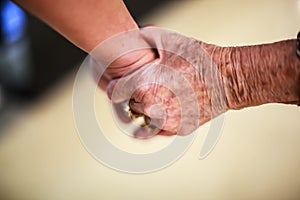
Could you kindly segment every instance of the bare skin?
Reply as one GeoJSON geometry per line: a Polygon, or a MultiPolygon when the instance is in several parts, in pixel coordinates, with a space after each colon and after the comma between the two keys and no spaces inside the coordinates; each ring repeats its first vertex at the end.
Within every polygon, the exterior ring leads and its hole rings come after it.
{"type": "Polygon", "coordinates": [[[212,56],[213,60],[218,63],[222,72],[228,105],[229,109],[241,109],[245,107],[253,106],[269,103],[300,104],[300,60],[296,55],[296,40],[287,40],[269,44],[265,44],[252,46],[236,47],[228,47],[222,48],[218,47],[208,50],[212,56]]]}
{"type": "MultiPolygon", "coordinates": [[[[130,107],[137,113],[143,113],[153,120],[154,124],[162,130],[157,134],[168,135],[175,135],[173,134],[185,135],[190,133],[201,125],[219,115],[231,109],[238,109],[270,103],[300,104],[300,61],[296,54],[296,40],[289,40],[268,44],[239,47],[222,47],[205,43],[191,39],[181,39],[181,35],[169,41],[173,34],[167,35],[157,39],[158,43],[162,43],[167,49],[169,44],[179,52],[182,47],[186,52],[192,56],[196,56],[201,57],[198,64],[203,65],[205,70],[212,67],[208,61],[212,60],[222,77],[222,84],[214,86],[213,90],[208,89],[209,81],[213,82],[217,80],[206,79],[202,68],[194,66],[178,55],[163,51],[160,51],[159,56],[153,65],[143,67],[143,72],[138,71],[130,75],[123,80],[114,80],[121,81],[122,86],[126,85],[127,89],[136,85],[145,85],[136,90],[131,97],[130,107]],[[225,100],[225,106],[216,104],[212,105],[212,95],[222,96],[221,91],[224,90],[225,100]],[[157,66],[160,64],[172,68],[181,74],[186,80],[176,77],[167,69],[157,66]],[[188,49],[194,43],[199,43],[199,48],[205,50],[199,54],[195,55],[195,49],[188,49]],[[192,93],[187,93],[190,84],[196,95],[196,99],[192,97],[192,93]],[[167,80],[163,83],[169,87],[162,86],[161,80],[167,80]],[[199,116],[192,112],[198,109],[199,116]],[[174,78],[177,84],[170,84],[174,78]],[[197,107],[190,102],[197,101],[197,107]],[[144,84],[148,82],[153,82],[158,84],[144,84]],[[177,96],[173,93],[177,90],[177,96]],[[205,52],[209,58],[205,57],[205,52]],[[184,83],[187,79],[188,83],[184,83]]],[[[113,100],[118,101],[126,99],[126,93],[131,93],[122,87],[121,91],[117,89],[115,97],[113,100]]],[[[148,136],[140,131],[136,135],[148,138],[148,136]]],[[[109,91],[110,95],[115,88],[113,83],[109,91]]],[[[153,37],[148,38],[150,43],[153,43],[153,37]]]]}
{"type": "Polygon", "coordinates": [[[73,43],[87,52],[89,52],[104,40],[118,33],[133,29],[138,29],[138,27],[125,6],[122,0],[115,0],[111,1],[103,0],[58,0],[54,1],[48,0],[16,0],[14,1],[32,13],[45,22],[73,43]]]}
{"type": "MultiPolygon", "coordinates": [[[[119,0],[107,1],[109,0],[58,0],[54,1],[50,0],[13,0],[18,4],[45,22],[77,46],[87,52],[91,52],[97,45],[116,34],[130,30],[134,30],[138,29],[138,26],[128,11],[123,1],[119,0]]],[[[150,49],[145,49],[143,50],[137,51],[117,59],[110,68],[114,68],[115,70],[107,73],[107,77],[101,80],[101,88],[105,89],[109,81],[131,70],[144,65],[155,59],[155,53],[150,49]]],[[[122,44],[126,46],[126,41],[122,44]]]]}
{"type": "MultiPolygon", "coordinates": [[[[180,127],[180,123],[182,112],[179,107],[179,101],[171,91],[164,87],[153,85],[144,86],[132,96],[131,106],[133,110],[144,114],[157,120],[157,124],[161,129],[161,134],[170,135],[178,133],[184,135],[189,133],[197,127],[229,109],[237,109],[269,103],[300,104],[300,62],[296,55],[296,40],[288,40],[270,44],[240,47],[223,47],[199,42],[221,73],[225,94],[226,108],[220,105],[220,109],[212,110],[212,93],[208,91],[207,81],[199,71],[195,71],[185,60],[162,51],[160,56],[164,55],[165,60],[158,57],[152,49],[147,48],[124,55],[113,62],[106,72],[106,76],[98,83],[102,89],[106,89],[109,83],[111,88],[118,78],[137,68],[141,73],[145,69],[150,73],[142,75],[139,80],[147,79],[146,76],[156,79],[164,77],[167,81],[171,76],[167,73],[158,73],[147,64],[157,63],[171,66],[185,77],[196,92],[197,109],[184,105],[185,109],[191,112],[199,110],[201,118],[197,114],[193,114],[195,118],[183,115],[187,120],[185,128],[180,127]],[[165,110],[163,121],[161,117],[161,110],[165,110]],[[152,105],[159,105],[154,111],[152,105]]],[[[90,52],[100,43],[114,35],[128,30],[137,30],[138,26],[130,15],[122,0],[58,0],[54,2],[50,0],[14,0],[19,4],[47,23],[73,43],[86,52],[90,52]]],[[[181,87],[176,87],[177,91],[185,92],[189,90],[181,83],[181,87]]],[[[186,94],[182,96],[187,102],[191,97],[186,94]]],[[[153,39],[148,37],[144,40],[150,44],[153,39]]],[[[121,45],[127,45],[124,40],[121,45]]],[[[181,78],[177,78],[178,84],[181,78]]]]}

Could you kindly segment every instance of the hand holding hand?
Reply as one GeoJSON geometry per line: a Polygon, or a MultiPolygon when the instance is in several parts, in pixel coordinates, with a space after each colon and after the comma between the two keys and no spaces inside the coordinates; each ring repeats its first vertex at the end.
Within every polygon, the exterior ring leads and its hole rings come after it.
{"type": "Polygon", "coordinates": [[[109,96],[113,102],[119,103],[128,101],[132,112],[145,115],[148,123],[160,129],[160,132],[150,132],[142,128],[136,131],[135,136],[144,138],[156,134],[171,135],[175,134],[184,135],[189,134],[204,123],[226,111],[226,105],[221,75],[218,70],[217,66],[213,63],[212,59],[205,49],[214,48],[214,45],[209,45],[199,41],[169,31],[165,31],[157,28],[146,28],[141,31],[141,34],[151,47],[156,49],[157,53],[157,58],[153,61],[117,79],[112,80],[108,86],[107,91],[109,96]]]}

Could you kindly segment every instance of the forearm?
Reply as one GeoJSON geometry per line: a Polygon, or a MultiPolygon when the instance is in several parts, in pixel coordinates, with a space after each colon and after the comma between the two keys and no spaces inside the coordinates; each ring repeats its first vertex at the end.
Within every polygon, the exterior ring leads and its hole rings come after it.
{"type": "Polygon", "coordinates": [[[89,52],[101,42],[115,34],[125,31],[138,28],[137,24],[134,21],[127,9],[122,0],[58,0],[54,1],[48,0],[16,0],[14,1],[47,23],[53,28],[63,35],[69,40],[79,47],[87,52],[89,52]]]}
{"type": "Polygon", "coordinates": [[[300,104],[300,62],[296,55],[296,40],[287,40],[270,44],[266,44],[253,46],[237,47],[228,47],[221,50],[219,61],[220,69],[222,74],[228,107],[230,109],[240,109],[246,107],[259,105],[267,103],[275,103],[300,104]]]}

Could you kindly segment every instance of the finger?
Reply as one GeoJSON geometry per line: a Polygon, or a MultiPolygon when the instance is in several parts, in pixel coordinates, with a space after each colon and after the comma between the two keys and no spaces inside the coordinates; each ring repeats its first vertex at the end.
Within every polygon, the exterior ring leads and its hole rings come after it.
{"type": "Polygon", "coordinates": [[[134,132],[134,137],[140,139],[148,139],[154,137],[159,131],[160,130],[156,130],[150,129],[146,127],[141,127],[137,129],[134,132]]]}
{"type": "Polygon", "coordinates": [[[144,113],[150,117],[152,118],[150,119],[155,119],[166,120],[167,116],[167,114],[166,107],[160,103],[156,103],[158,104],[152,104],[145,106],[144,110],[143,111],[144,113]]]}
{"type": "Polygon", "coordinates": [[[137,102],[133,99],[132,98],[129,102],[129,106],[131,110],[132,111],[133,111],[139,114],[144,114],[143,104],[139,102],[137,102]]]}
{"type": "Polygon", "coordinates": [[[132,82],[131,77],[128,77],[126,76],[121,78],[112,80],[108,83],[106,90],[106,92],[110,100],[115,103],[119,103],[125,101],[126,101],[131,98],[138,84],[135,83],[135,81],[133,81],[132,82]]]}
{"type": "Polygon", "coordinates": [[[160,132],[161,132],[164,122],[164,120],[160,119],[156,119],[148,117],[149,116],[144,116],[145,124],[147,125],[142,126],[134,131],[134,137],[142,139],[147,139],[152,137],[156,135],[160,132]]]}
{"type": "Polygon", "coordinates": [[[135,130],[134,135],[135,138],[142,139],[149,139],[157,135],[166,136],[173,136],[178,134],[167,131],[163,130],[156,131],[158,130],[154,131],[149,131],[149,129],[144,127],[142,127],[135,130]]]}
{"type": "Polygon", "coordinates": [[[123,102],[121,103],[113,104],[114,110],[120,120],[124,123],[130,123],[132,120],[130,116],[129,115],[128,111],[126,110],[126,106],[129,106],[127,105],[123,105],[128,103],[127,102],[123,102]]]}
{"type": "Polygon", "coordinates": [[[153,128],[162,130],[164,126],[165,121],[164,119],[160,119],[147,117],[146,118],[148,128],[153,128]]]}
{"type": "Polygon", "coordinates": [[[143,75],[140,74],[142,73],[141,68],[129,74],[127,74],[120,78],[110,81],[106,89],[106,92],[108,96],[113,102],[118,103],[130,99],[134,92],[136,91],[143,80],[143,75]]]}
{"type": "Polygon", "coordinates": [[[172,136],[177,135],[177,133],[169,132],[170,131],[161,130],[161,131],[157,133],[157,135],[168,136],[172,136]]]}

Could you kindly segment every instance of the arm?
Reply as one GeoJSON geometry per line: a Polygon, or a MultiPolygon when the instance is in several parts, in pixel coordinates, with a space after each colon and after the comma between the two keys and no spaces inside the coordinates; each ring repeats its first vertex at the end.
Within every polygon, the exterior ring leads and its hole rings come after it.
{"type": "Polygon", "coordinates": [[[298,104],[300,103],[300,61],[296,54],[296,40],[287,40],[269,44],[257,45],[253,46],[216,48],[212,52],[214,61],[219,64],[223,79],[227,102],[228,109],[237,109],[269,103],[275,103],[298,104]]]}
{"type": "Polygon", "coordinates": [[[114,0],[110,1],[106,0],[58,0],[54,1],[48,0],[16,0],[14,1],[47,23],[53,28],[79,47],[88,52],[89,52],[99,43],[113,35],[131,29],[137,29],[138,27],[126,8],[122,0],[114,0]]]}
{"type": "MultiPolygon", "coordinates": [[[[122,0],[58,0],[54,1],[50,0],[15,0],[15,2],[19,4],[47,23],[53,28],[69,40],[80,48],[89,53],[100,43],[116,34],[130,30],[138,29],[137,25],[131,16],[122,0]]],[[[155,53],[148,49],[144,49],[138,51],[132,52],[119,58],[110,66],[110,70],[107,74],[109,78],[102,78],[98,85],[103,89],[105,89],[110,79],[121,76],[129,71],[139,67],[155,59],[155,53]]],[[[126,45],[126,41],[123,41],[122,45],[126,45]]],[[[107,52],[105,53],[109,54],[112,52],[107,52]]]]}
{"type": "MultiPolygon", "coordinates": [[[[174,134],[185,135],[190,133],[204,123],[231,109],[239,109],[269,103],[300,104],[300,61],[296,54],[296,40],[289,40],[268,44],[238,47],[222,47],[195,40],[182,35],[152,27],[142,30],[144,38],[154,46],[168,51],[158,51],[158,60],[152,65],[145,66],[142,70],[137,70],[128,76],[114,81],[108,88],[108,93],[113,101],[120,102],[130,98],[130,109],[136,113],[140,113],[151,118],[150,123],[155,127],[159,127],[160,131],[158,134],[170,135],[174,134]],[[216,75],[215,66],[219,70],[216,75]],[[135,87],[140,85],[144,87],[135,87]],[[114,96],[111,95],[114,90],[114,96]]],[[[153,131],[149,133],[145,131],[138,131],[135,136],[146,138],[153,135],[153,131]]]]}

